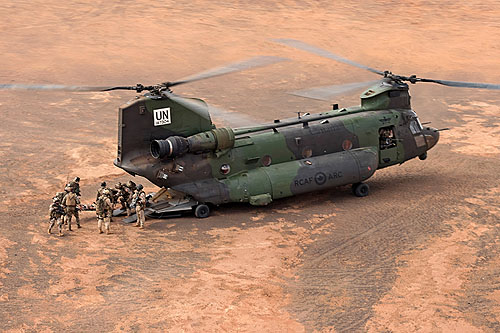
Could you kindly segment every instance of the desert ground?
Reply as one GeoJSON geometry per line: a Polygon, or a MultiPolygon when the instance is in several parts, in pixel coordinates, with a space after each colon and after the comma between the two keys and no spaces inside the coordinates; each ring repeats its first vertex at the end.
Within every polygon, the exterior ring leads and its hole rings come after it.
{"type": "MultiPolygon", "coordinates": [[[[445,87],[431,84],[418,84],[411,86],[412,106],[422,120],[437,128],[449,127],[425,161],[415,160],[379,171],[368,182],[372,193],[363,199],[352,196],[348,187],[280,200],[264,208],[235,204],[218,207],[207,220],[189,216],[164,220],[148,220],[144,231],[114,220],[111,235],[98,235],[94,212],[82,212],[82,227],[60,238],[46,233],[50,198],[75,176],[82,177],[82,202],[90,203],[101,180],[111,184],[133,178],[112,164],[117,152],[117,108],[136,95],[132,92],[85,93],[34,91],[0,91],[0,330],[8,332],[56,331],[287,332],[500,332],[500,91],[445,87]]],[[[262,121],[295,116],[296,112],[323,112],[338,102],[341,107],[359,104],[359,91],[325,102],[291,96],[286,92],[318,86],[375,80],[373,73],[271,42],[271,38],[296,38],[378,69],[430,78],[478,82],[500,83],[500,2],[493,0],[448,1],[261,1],[107,1],[7,0],[0,3],[0,83],[48,83],[98,86],[148,84],[170,81],[213,67],[259,55],[285,56],[290,61],[175,88],[177,94],[200,97],[211,104],[262,121]]],[[[144,179],[135,178],[149,190],[156,188],[144,179]]]]}

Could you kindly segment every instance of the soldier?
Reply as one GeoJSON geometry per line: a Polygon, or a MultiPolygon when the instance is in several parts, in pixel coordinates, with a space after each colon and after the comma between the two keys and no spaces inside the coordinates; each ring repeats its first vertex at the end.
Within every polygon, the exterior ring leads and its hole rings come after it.
{"type": "MultiPolygon", "coordinates": [[[[67,192],[57,192],[55,196],[54,195],[53,200],[56,199],[58,199],[60,204],[61,204],[66,193],[67,192]]],[[[65,215],[64,206],[63,208],[63,212],[61,218],[61,222],[62,224],[66,224],[65,221],[65,215]]]]}
{"type": "Polygon", "coordinates": [[[129,202],[128,204],[130,194],[126,185],[121,183],[122,182],[118,182],[115,186],[115,187],[117,191],[116,195],[117,201],[121,206],[120,208],[125,211],[126,211],[128,217],[129,215],[130,217],[130,207],[129,202]]]}
{"type": "Polygon", "coordinates": [[[102,195],[104,190],[106,189],[106,185],[107,185],[105,181],[101,182],[100,188],[97,191],[96,199],[96,203],[97,201],[101,195],[102,195]]]}
{"type": "Polygon", "coordinates": [[[62,229],[62,223],[61,216],[63,216],[64,212],[63,208],[60,203],[60,201],[58,198],[54,197],[53,199],[53,203],[51,204],[49,208],[50,224],[48,230],[48,234],[51,234],[51,231],[54,225],[57,223],[58,230],[58,234],[60,237],[63,236],[62,229]]]}
{"type": "Polygon", "coordinates": [[[62,202],[63,197],[64,199],[65,193],[66,192],[57,192],[55,196],[53,197],[59,199],[59,202],[62,202]]]}
{"type": "Polygon", "coordinates": [[[66,221],[68,225],[68,231],[72,231],[71,227],[71,223],[72,217],[74,214],[78,228],[81,228],[79,220],[79,216],[76,212],[76,205],[80,203],[79,199],[75,193],[70,190],[68,187],[65,189],[68,193],[64,196],[62,204],[65,206],[66,217],[66,221]]]}
{"type": "Polygon", "coordinates": [[[146,205],[147,201],[145,193],[143,190],[143,186],[140,183],[137,187],[133,197],[133,201],[132,201],[135,206],[137,217],[137,221],[135,225],[135,226],[141,228],[139,229],[144,229],[145,217],[144,212],[146,205]]]}
{"type": "Polygon", "coordinates": [[[132,207],[132,203],[133,195],[134,194],[136,189],[136,185],[133,181],[129,180],[126,185],[125,188],[125,190],[129,193],[128,200],[127,202],[129,207],[132,207]]]}
{"type": "Polygon", "coordinates": [[[134,193],[136,189],[136,185],[133,181],[129,180],[126,185],[130,190],[132,194],[134,193]]]}
{"type": "Polygon", "coordinates": [[[80,189],[80,184],[79,186],[80,179],[79,177],[75,177],[73,181],[70,182],[65,186],[71,188],[74,193],[78,196],[81,196],[80,189]]]}
{"type": "Polygon", "coordinates": [[[110,193],[108,189],[104,189],[101,195],[96,202],[96,213],[98,221],[98,225],[99,233],[103,233],[102,228],[102,224],[104,221],[104,227],[108,235],[110,231],[110,226],[112,211],[113,210],[112,203],[110,197],[110,193]]]}

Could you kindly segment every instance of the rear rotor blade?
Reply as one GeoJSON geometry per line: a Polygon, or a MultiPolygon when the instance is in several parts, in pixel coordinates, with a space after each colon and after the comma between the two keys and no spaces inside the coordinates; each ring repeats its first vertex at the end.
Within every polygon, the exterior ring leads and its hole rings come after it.
{"type": "Polygon", "coordinates": [[[336,85],[316,87],[313,88],[289,92],[289,94],[312,99],[328,101],[333,97],[339,95],[345,94],[351,91],[361,89],[370,86],[374,85],[381,80],[376,80],[374,81],[360,82],[340,85],[336,85]]]}
{"type": "Polygon", "coordinates": [[[214,68],[203,72],[186,77],[177,81],[168,83],[167,86],[170,87],[191,82],[219,76],[235,72],[237,72],[257,67],[265,66],[284,61],[288,61],[289,59],[280,57],[268,56],[258,56],[246,60],[219,67],[214,68]]]}
{"type": "Polygon", "coordinates": [[[384,75],[384,72],[358,63],[340,56],[332,53],[328,51],[295,39],[273,39],[273,41],[292,47],[305,51],[309,52],[331,59],[351,65],[380,75],[384,75]]]}
{"type": "MultiPolygon", "coordinates": [[[[46,84],[0,84],[0,90],[41,90],[70,91],[93,92],[113,90],[119,87],[109,87],[101,86],[103,87],[93,86],[70,86],[66,85],[46,84]]],[[[125,88],[124,86],[119,88],[125,88]]]]}

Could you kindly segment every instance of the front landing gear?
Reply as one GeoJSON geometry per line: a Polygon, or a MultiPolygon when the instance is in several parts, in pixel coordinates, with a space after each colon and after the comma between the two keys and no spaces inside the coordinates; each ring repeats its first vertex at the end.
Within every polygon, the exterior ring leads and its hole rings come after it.
{"type": "Polygon", "coordinates": [[[198,218],[207,218],[210,214],[210,209],[207,205],[203,204],[198,204],[200,205],[197,205],[194,211],[194,215],[198,218]]]}
{"type": "Polygon", "coordinates": [[[355,196],[360,197],[364,197],[368,195],[369,193],[369,185],[365,183],[357,183],[352,185],[352,191],[355,196]]]}

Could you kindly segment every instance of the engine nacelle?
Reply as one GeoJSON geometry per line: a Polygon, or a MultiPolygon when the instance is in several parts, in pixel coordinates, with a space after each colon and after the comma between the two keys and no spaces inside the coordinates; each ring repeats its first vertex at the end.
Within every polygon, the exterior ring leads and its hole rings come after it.
{"type": "Polygon", "coordinates": [[[235,138],[234,133],[231,128],[219,128],[189,136],[186,138],[179,136],[172,136],[162,140],[152,140],[150,148],[151,154],[154,158],[175,157],[182,156],[188,152],[195,153],[232,148],[234,145],[235,138]]]}

